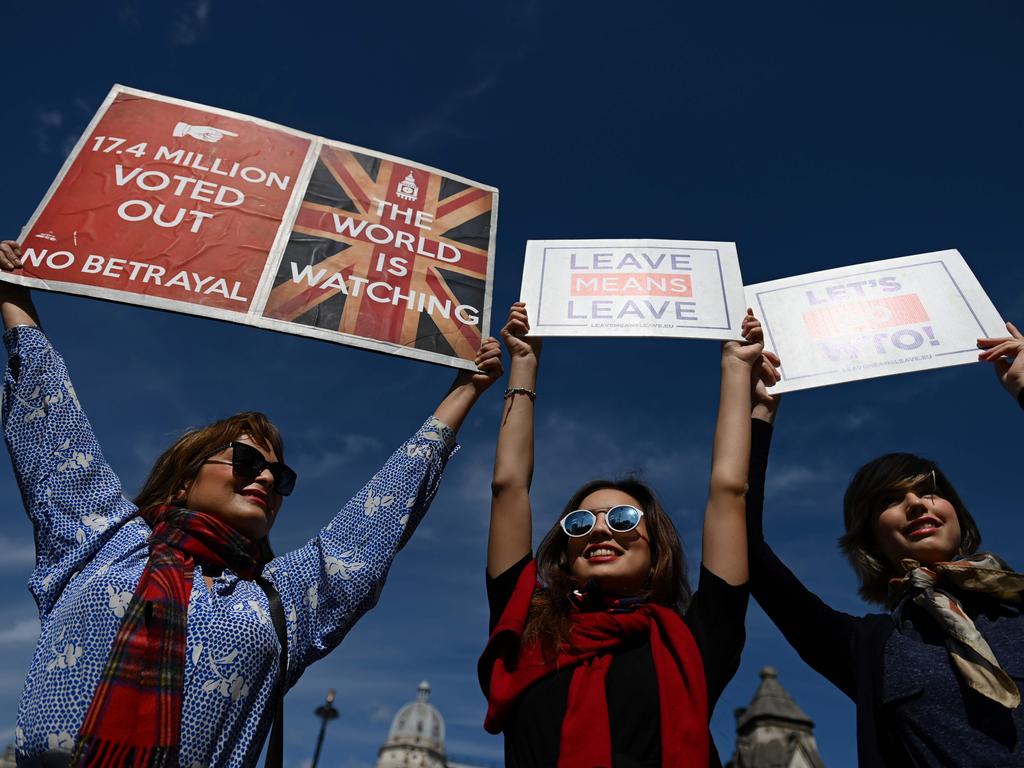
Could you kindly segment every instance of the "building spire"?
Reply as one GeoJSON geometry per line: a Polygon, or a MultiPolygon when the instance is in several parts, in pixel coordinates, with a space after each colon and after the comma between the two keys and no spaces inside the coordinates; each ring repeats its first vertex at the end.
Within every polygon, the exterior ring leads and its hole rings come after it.
{"type": "Polygon", "coordinates": [[[736,752],[726,768],[787,768],[798,766],[809,766],[813,768],[825,768],[813,735],[814,723],[781,685],[775,668],[766,665],[760,672],[761,682],[748,707],[737,709],[735,713],[737,727],[736,752]]]}

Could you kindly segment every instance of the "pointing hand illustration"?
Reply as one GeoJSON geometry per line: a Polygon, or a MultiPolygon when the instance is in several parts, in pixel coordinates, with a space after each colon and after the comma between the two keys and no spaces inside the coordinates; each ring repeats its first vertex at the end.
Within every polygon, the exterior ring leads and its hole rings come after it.
{"type": "Polygon", "coordinates": [[[224,129],[220,129],[209,126],[195,126],[182,122],[178,122],[173,131],[173,136],[178,137],[190,136],[203,141],[214,143],[226,136],[237,137],[238,134],[224,129]]]}

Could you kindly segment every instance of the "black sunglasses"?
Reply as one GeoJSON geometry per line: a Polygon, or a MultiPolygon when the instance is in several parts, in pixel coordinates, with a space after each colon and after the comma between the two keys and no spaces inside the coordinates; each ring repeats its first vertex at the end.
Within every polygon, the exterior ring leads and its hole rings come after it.
{"type": "Polygon", "coordinates": [[[297,478],[295,471],[282,462],[269,462],[258,449],[245,443],[235,441],[214,451],[209,455],[214,455],[228,448],[232,449],[232,460],[207,459],[204,463],[230,464],[235,475],[242,478],[257,478],[265,469],[269,469],[273,478],[273,488],[280,496],[289,496],[294,489],[297,478]]]}

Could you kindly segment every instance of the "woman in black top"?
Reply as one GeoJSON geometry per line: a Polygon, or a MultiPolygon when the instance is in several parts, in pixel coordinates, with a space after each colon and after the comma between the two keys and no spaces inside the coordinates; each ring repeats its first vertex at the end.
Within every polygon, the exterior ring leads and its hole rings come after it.
{"type": "Polygon", "coordinates": [[[525,306],[515,303],[502,334],[511,356],[510,378],[496,452],[487,570],[492,636],[480,664],[481,683],[489,700],[487,730],[505,733],[506,766],[570,766],[701,766],[719,763],[707,731],[711,709],[736,667],[743,641],[747,572],[743,508],[749,438],[749,412],[752,375],[777,380],[774,365],[761,356],[761,328],[752,316],[744,321],[745,342],[728,342],[723,348],[721,397],[704,531],[703,561],[698,589],[691,597],[685,574],[686,569],[676,529],[650,489],[636,480],[590,482],[574,494],[533,557],[529,492],[533,467],[533,415],[540,340],[523,336],[530,331],[525,306]]]}
{"type": "MultiPolygon", "coordinates": [[[[839,542],[861,580],[860,594],[865,600],[885,605],[889,612],[856,617],[832,609],[804,587],[777,557],[762,537],[762,515],[765,469],[778,400],[758,386],[753,413],[751,471],[747,506],[752,594],[805,661],[856,702],[858,755],[861,766],[1024,766],[1024,716],[1019,689],[1024,680],[1024,617],[1021,596],[1024,580],[993,555],[977,553],[981,534],[953,486],[932,462],[910,454],[886,454],[857,471],[844,498],[846,532],[839,542]]],[[[1024,337],[1008,323],[1012,338],[979,340],[982,360],[992,362],[1002,385],[1024,406],[1024,337]]]]}

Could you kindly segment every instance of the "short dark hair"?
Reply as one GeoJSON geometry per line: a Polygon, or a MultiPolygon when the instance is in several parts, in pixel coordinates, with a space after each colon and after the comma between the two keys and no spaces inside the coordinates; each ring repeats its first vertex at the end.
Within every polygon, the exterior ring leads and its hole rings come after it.
{"type": "Polygon", "coordinates": [[[532,602],[525,636],[540,640],[545,646],[555,647],[567,637],[569,604],[567,598],[574,584],[566,560],[568,538],[559,524],[564,515],[577,509],[586,497],[598,490],[613,489],[626,493],[638,501],[642,507],[650,547],[652,570],[649,587],[638,596],[681,611],[688,605],[692,593],[687,576],[687,564],[676,527],[651,488],[633,475],[616,480],[596,479],[585,484],[573,493],[559,516],[538,547],[536,555],[537,574],[543,588],[537,591],[532,602]]]}
{"type": "Polygon", "coordinates": [[[934,482],[935,494],[950,502],[956,513],[961,532],[959,555],[969,555],[977,551],[981,543],[981,534],[973,518],[950,481],[934,462],[910,453],[890,453],[878,457],[859,468],[851,480],[844,496],[844,514],[845,532],[839,539],[839,546],[851,564],[860,582],[859,593],[866,601],[885,604],[889,581],[895,574],[894,568],[882,555],[874,534],[873,521],[883,509],[885,499],[895,493],[903,493],[918,486],[923,482],[934,482]]]}

